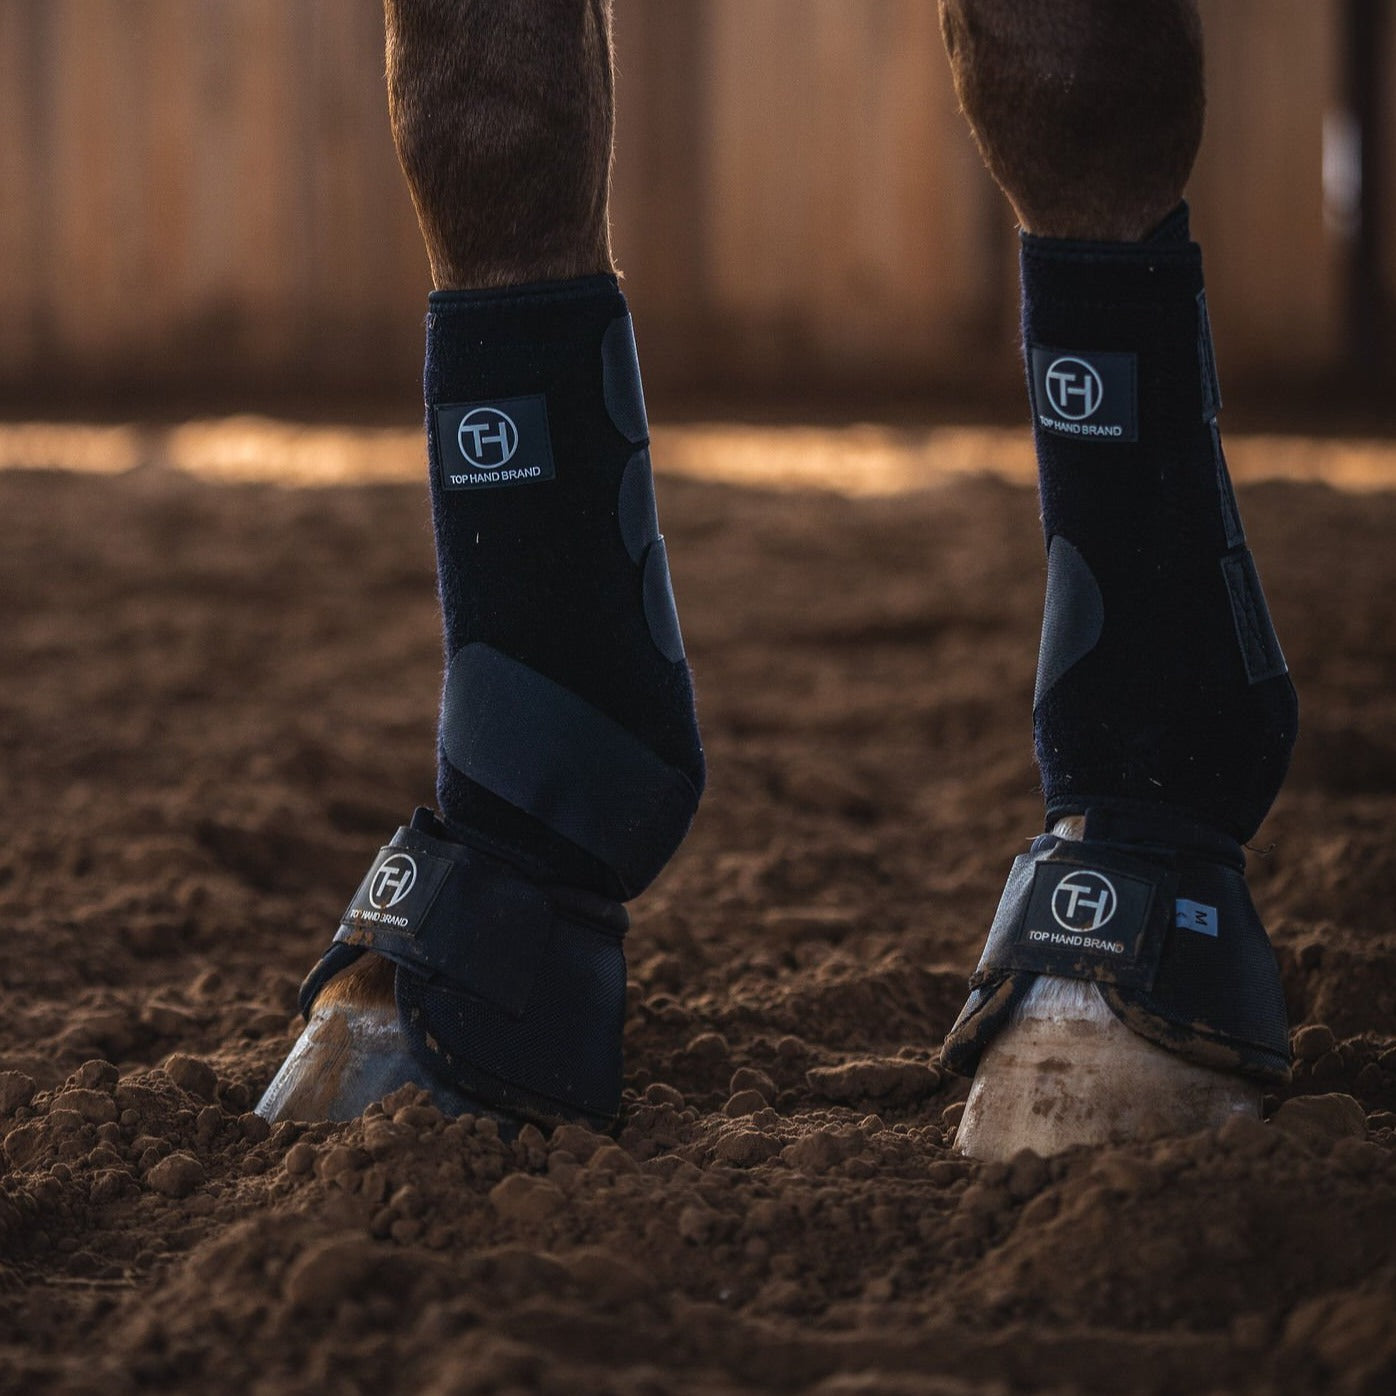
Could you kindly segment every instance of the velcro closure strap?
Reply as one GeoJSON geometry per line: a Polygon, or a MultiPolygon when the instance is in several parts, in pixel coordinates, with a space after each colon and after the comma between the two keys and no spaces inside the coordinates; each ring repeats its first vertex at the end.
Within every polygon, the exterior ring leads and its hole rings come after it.
{"type": "Polygon", "coordinates": [[[1125,855],[1116,848],[1096,843],[1064,841],[1048,836],[1035,841],[1033,851],[1016,858],[978,967],[970,982],[973,987],[987,984],[1011,970],[1023,970],[1147,990],[1152,989],[1172,921],[1177,893],[1177,874],[1171,868],[1125,855]]]}
{"type": "Polygon", "coordinates": [[[517,1017],[524,1011],[557,920],[562,913],[580,914],[566,890],[534,882],[513,866],[480,850],[403,827],[378,854],[344,914],[334,943],[374,951],[431,981],[439,980],[475,995],[517,1017]]]}
{"type": "Polygon", "coordinates": [[[457,771],[587,851],[614,871],[631,896],[650,883],[685,837],[698,805],[698,794],[686,777],[610,717],[558,683],[485,644],[476,642],[464,646],[449,663],[443,705],[442,735],[447,759],[457,771]]]}

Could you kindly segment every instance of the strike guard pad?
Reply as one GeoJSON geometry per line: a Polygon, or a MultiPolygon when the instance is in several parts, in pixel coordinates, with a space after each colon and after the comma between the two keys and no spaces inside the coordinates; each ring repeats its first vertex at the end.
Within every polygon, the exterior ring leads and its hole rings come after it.
{"type": "Polygon", "coordinates": [[[1111,809],[1087,811],[1085,837],[1078,841],[1043,834],[1014,863],[978,967],[970,980],[971,996],[946,1040],[942,1061],[953,1071],[972,1076],[981,1054],[1040,974],[1094,981],[1105,1003],[1126,1026],[1156,1045],[1202,1065],[1282,1083],[1289,1078],[1288,1034],[1282,987],[1272,951],[1245,884],[1243,851],[1232,840],[1185,819],[1111,809]]]}
{"type": "Polygon", "coordinates": [[[431,812],[422,809],[378,854],[341,920],[333,944],[302,986],[299,1007],[308,1018],[323,985],[368,950],[395,962],[399,1018],[417,1059],[432,1078],[467,1097],[488,1100],[493,1108],[544,1121],[579,1119],[605,1126],[618,1112],[621,1084],[620,1041],[626,978],[622,941],[629,919],[623,906],[598,895],[546,881],[541,869],[525,868],[483,845],[455,842],[431,812]]]}

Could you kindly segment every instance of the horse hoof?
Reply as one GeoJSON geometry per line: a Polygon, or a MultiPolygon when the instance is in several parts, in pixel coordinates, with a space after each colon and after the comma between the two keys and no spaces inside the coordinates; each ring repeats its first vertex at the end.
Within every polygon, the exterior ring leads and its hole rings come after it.
{"type": "Polygon", "coordinates": [[[427,1088],[434,1103],[447,1115],[488,1113],[464,1097],[433,1080],[413,1058],[401,1028],[393,989],[394,965],[376,956],[365,956],[333,979],[319,995],[306,1026],[255,1108],[265,1120],[338,1121],[359,1117],[368,1105],[407,1083],[427,1088]]]}
{"type": "Polygon", "coordinates": [[[1191,1063],[1144,1040],[1116,1019],[1092,983],[1044,976],[1036,981],[1010,1023],[983,1053],[955,1138],[956,1152],[983,1161],[1006,1161],[1025,1148],[1046,1157],[1080,1145],[1100,1145],[1185,1133],[1219,1126],[1234,1115],[1260,1116],[1261,1086],[1243,1078],[1191,1063]]]}

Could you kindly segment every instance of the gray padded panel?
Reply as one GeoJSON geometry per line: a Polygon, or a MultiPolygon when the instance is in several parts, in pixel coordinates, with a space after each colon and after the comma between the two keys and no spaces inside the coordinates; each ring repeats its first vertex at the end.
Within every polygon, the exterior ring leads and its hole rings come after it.
{"type": "Polygon", "coordinates": [[[1051,538],[1048,554],[1048,577],[1042,634],[1033,704],[1035,709],[1042,699],[1066,672],[1089,653],[1099,641],[1104,625],[1104,606],[1099,586],[1087,563],[1074,546],[1062,534],[1051,538]]]}
{"type": "Polygon", "coordinates": [[[645,557],[643,583],[643,599],[645,615],[652,639],[662,655],[672,663],[679,663],[685,656],[667,559],[667,550],[661,536],[653,543],[645,557]]]}
{"type": "Polygon", "coordinates": [[[630,559],[638,565],[647,550],[660,536],[651,465],[648,449],[642,449],[632,456],[623,473],[620,485],[618,503],[618,522],[623,541],[630,559]]]}
{"type": "Polygon", "coordinates": [[[612,321],[605,332],[602,343],[603,389],[607,411],[613,423],[626,439],[637,445],[647,441],[649,434],[632,319],[627,314],[612,321]]]}

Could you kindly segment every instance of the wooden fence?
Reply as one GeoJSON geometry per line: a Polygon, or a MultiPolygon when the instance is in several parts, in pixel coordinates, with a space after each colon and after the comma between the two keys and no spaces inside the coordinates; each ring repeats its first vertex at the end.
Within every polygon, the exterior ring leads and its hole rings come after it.
{"type": "MultiPolygon", "coordinates": [[[[17,411],[38,392],[120,390],[145,406],[163,394],[333,390],[410,401],[418,373],[427,268],[386,128],[380,0],[0,0],[0,394],[17,411]]],[[[1015,271],[1012,216],[983,171],[955,106],[932,0],[617,0],[618,129],[614,240],[638,319],[651,383],[815,390],[917,389],[1014,376],[1015,271]]],[[[1345,0],[1206,0],[1211,115],[1192,190],[1226,379],[1334,373],[1348,351],[1350,243],[1340,220],[1345,0]],[[1326,219],[1324,125],[1329,133],[1326,219]]],[[[1384,247],[1372,295],[1396,302],[1396,247],[1384,247]]],[[[1396,207],[1396,139],[1381,177],[1396,207]]],[[[1380,68],[1396,65],[1396,22],[1380,68]]]]}

